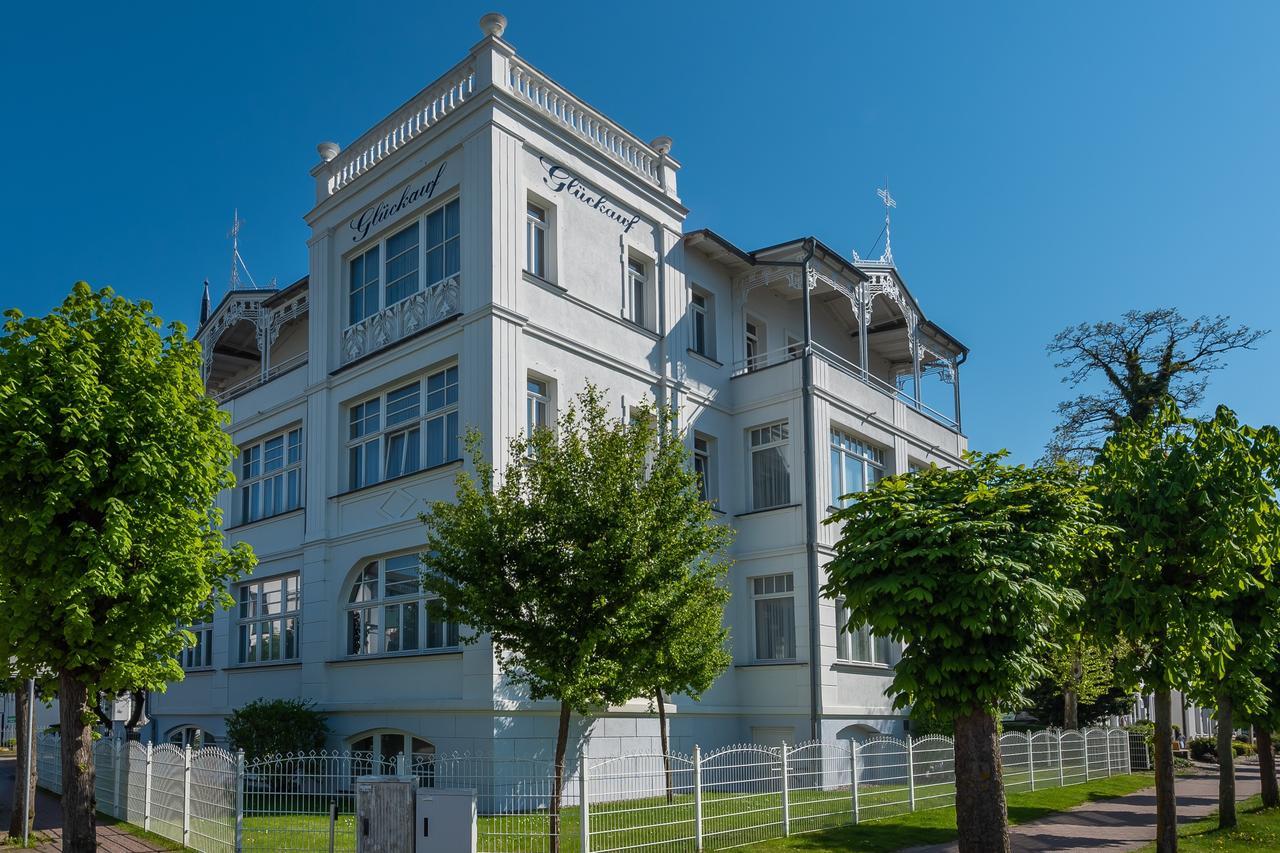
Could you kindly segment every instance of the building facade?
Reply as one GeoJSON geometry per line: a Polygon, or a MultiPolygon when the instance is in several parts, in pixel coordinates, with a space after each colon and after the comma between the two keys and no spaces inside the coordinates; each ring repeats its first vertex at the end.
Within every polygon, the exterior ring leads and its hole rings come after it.
{"type": "MultiPolygon", "coordinates": [[[[844,495],[914,466],[961,464],[959,369],[967,350],[924,315],[888,254],[876,261],[845,258],[811,237],[747,251],[709,230],[686,231],[670,138],[645,143],[537,71],[504,40],[501,16],[485,16],[483,39],[454,67],[347,148],[319,145],[307,275],[287,288],[233,291],[201,312],[207,389],[230,415],[239,484],[220,499],[227,540],[250,542],[260,560],[253,576],[234,587],[235,608],[194,629],[200,642],[184,656],[187,678],[151,700],[156,738],[222,742],[228,712],[260,696],[310,699],[329,716],[333,747],[396,753],[464,750],[491,755],[550,754],[557,707],[529,700],[503,680],[488,642],[459,645],[460,628],[428,617],[414,575],[425,532],[417,516],[432,501],[450,498],[463,462],[458,435],[468,427],[481,431],[489,458],[504,459],[510,439],[546,422],[589,382],[601,387],[619,417],[643,399],[674,406],[709,500],[736,531],[728,613],[734,664],[699,701],[671,696],[668,707],[673,748],[902,731],[905,719],[884,694],[897,653],[890,644],[843,623],[840,604],[818,595],[836,535],[821,522],[844,495]]],[[[587,726],[593,754],[657,746],[657,717],[643,698],[602,712],[587,726]]]]}

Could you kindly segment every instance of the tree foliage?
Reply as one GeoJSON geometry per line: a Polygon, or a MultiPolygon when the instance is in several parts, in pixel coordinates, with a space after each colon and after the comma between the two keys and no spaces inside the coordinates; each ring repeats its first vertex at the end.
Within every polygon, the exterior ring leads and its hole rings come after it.
{"type": "Polygon", "coordinates": [[[0,553],[0,647],[15,658],[20,674],[58,674],[64,775],[64,840],[69,850],[93,846],[93,776],[89,710],[99,691],[158,689],[183,676],[176,654],[195,637],[177,627],[207,620],[216,606],[229,603],[224,585],[253,565],[247,545],[225,551],[213,505],[218,492],[234,483],[229,470],[234,451],[215,403],[205,395],[200,373],[200,349],[177,323],[165,331],[147,302],[136,303],[80,282],[58,308],[42,319],[8,310],[0,338],[0,553]]]}
{"type": "Polygon", "coordinates": [[[1055,649],[1056,625],[1079,608],[1083,598],[1069,585],[1082,558],[1098,551],[1104,537],[1098,509],[1070,466],[1029,467],[1004,465],[1003,454],[967,454],[968,468],[953,471],[935,467],[906,476],[885,478],[873,489],[854,496],[851,505],[834,513],[827,523],[843,525],[835,559],[829,565],[824,595],[844,598],[852,623],[866,622],[874,633],[906,643],[892,683],[896,707],[915,706],[924,714],[946,718],[978,708],[990,711],[1015,708],[1025,700],[1024,691],[1048,671],[1045,661],[1055,649]]]}
{"type": "Polygon", "coordinates": [[[290,699],[258,699],[234,711],[226,720],[227,736],[234,748],[243,749],[247,757],[251,758],[302,753],[323,748],[329,731],[326,717],[314,708],[314,702],[290,699]]]}
{"type": "Polygon", "coordinates": [[[1060,420],[1048,449],[1049,458],[1076,457],[1087,461],[1099,450],[1106,437],[1117,430],[1126,418],[1142,423],[1169,397],[1182,409],[1190,409],[1202,402],[1208,373],[1222,366],[1223,355],[1238,349],[1251,349],[1268,331],[1230,325],[1229,318],[1203,316],[1190,321],[1174,308],[1144,311],[1129,311],[1117,322],[1084,323],[1064,329],[1048,344],[1047,351],[1059,359],[1055,366],[1068,371],[1061,381],[1073,388],[1089,387],[1100,376],[1103,384],[1057,405],[1060,420]]]}

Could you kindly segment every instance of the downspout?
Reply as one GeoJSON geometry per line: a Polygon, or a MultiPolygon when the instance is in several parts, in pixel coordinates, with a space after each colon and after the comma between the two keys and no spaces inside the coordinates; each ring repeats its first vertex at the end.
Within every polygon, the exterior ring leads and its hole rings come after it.
{"type": "Polygon", "coordinates": [[[812,740],[820,740],[819,719],[821,682],[820,671],[820,644],[818,594],[818,520],[816,466],[814,442],[815,417],[814,408],[810,279],[810,265],[815,252],[815,240],[811,237],[805,240],[806,255],[802,263],[803,347],[802,362],[803,443],[804,453],[809,622],[810,734],[812,740]]]}
{"type": "Polygon", "coordinates": [[[659,337],[658,348],[659,372],[658,402],[660,423],[659,430],[661,434],[665,434],[666,414],[668,395],[667,337],[669,333],[666,320],[665,287],[665,270],[666,264],[664,248],[664,227],[658,223],[655,227],[655,265],[657,312],[657,321],[659,337]]]}
{"type": "Polygon", "coordinates": [[[961,407],[960,371],[960,367],[967,361],[968,351],[961,351],[956,358],[954,368],[954,398],[956,431],[963,434],[961,407]]]}

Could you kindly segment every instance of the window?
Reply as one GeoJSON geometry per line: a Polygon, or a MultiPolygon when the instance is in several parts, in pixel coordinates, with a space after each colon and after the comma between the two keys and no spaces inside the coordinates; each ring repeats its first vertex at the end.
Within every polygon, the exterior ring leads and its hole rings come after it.
{"type": "Polygon", "coordinates": [[[456,199],[430,213],[425,219],[426,235],[425,257],[426,261],[426,284],[429,287],[460,273],[460,212],[459,201],[456,199]]]}
{"type": "Polygon", "coordinates": [[[395,765],[400,756],[407,755],[408,765],[405,769],[410,773],[419,777],[420,785],[428,787],[433,786],[435,747],[428,741],[402,732],[392,731],[381,731],[355,738],[349,742],[350,750],[361,758],[352,762],[354,775],[363,775],[395,772],[395,765]],[[380,765],[377,770],[372,767],[375,762],[380,765]]]}
{"type": "Polygon", "coordinates": [[[526,418],[527,428],[530,435],[537,429],[550,427],[550,391],[548,382],[529,376],[527,380],[527,407],[526,418]]]}
{"type": "Polygon", "coordinates": [[[628,270],[629,296],[631,300],[631,320],[637,325],[647,328],[646,317],[646,312],[648,297],[648,279],[646,265],[641,261],[632,258],[628,260],[628,270]]]}
{"type": "Polygon", "coordinates": [[[867,490],[883,476],[883,451],[834,428],[830,432],[831,506],[846,507],[850,502],[844,496],[867,490]]]}
{"type": "Polygon", "coordinates": [[[302,428],[297,428],[242,449],[240,477],[240,523],[246,523],[296,509],[302,505],[302,428]]]}
{"type": "Polygon", "coordinates": [[[291,574],[240,585],[238,592],[238,663],[248,663],[292,660],[299,658],[300,591],[298,574],[291,574]]]}
{"type": "Polygon", "coordinates": [[[390,306],[406,298],[419,290],[419,224],[415,222],[386,240],[386,304],[390,306]]]}
{"type": "Polygon", "coordinates": [[[430,287],[455,275],[460,271],[460,215],[459,200],[455,199],[439,207],[349,261],[349,285],[348,325],[355,324],[378,312],[381,307],[394,305],[426,287],[430,287]],[[381,295],[385,281],[385,298],[381,295]]]}
{"type": "Polygon", "coordinates": [[[527,204],[526,229],[526,271],[541,278],[547,278],[547,245],[548,225],[547,210],[531,202],[527,204]]]}
{"type": "Polygon", "coordinates": [[[380,246],[375,246],[350,261],[349,287],[349,311],[348,324],[354,324],[370,316],[379,310],[380,300],[380,246]]]}
{"type": "Polygon", "coordinates": [[[411,652],[426,649],[453,648],[459,646],[457,625],[431,617],[426,609],[426,600],[419,581],[420,561],[415,553],[370,562],[362,568],[352,584],[348,597],[346,654],[362,656],[411,652]]]}
{"type": "Polygon", "coordinates": [[[714,358],[713,332],[712,297],[704,292],[696,290],[691,294],[690,313],[691,317],[692,347],[693,351],[708,358],[714,358]]]}
{"type": "Polygon", "coordinates": [[[755,660],[790,660],[796,657],[794,599],[794,581],[792,573],[751,578],[755,623],[755,660]]]}
{"type": "Polygon", "coordinates": [[[802,341],[792,335],[787,334],[787,354],[789,359],[800,358],[803,354],[804,349],[802,341]]]}
{"type": "Polygon", "coordinates": [[[456,365],[429,375],[424,382],[420,380],[349,407],[348,461],[350,488],[355,489],[458,459],[458,370],[456,365]]]}
{"type": "Polygon", "coordinates": [[[837,630],[837,659],[839,660],[883,666],[891,666],[895,661],[893,654],[893,644],[889,638],[875,636],[865,624],[853,630],[849,624],[849,615],[843,599],[837,599],[836,604],[837,630]]]}
{"type": "Polygon", "coordinates": [[[212,667],[212,640],[213,626],[209,623],[190,626],[188,630],[195,636],[196,641],[195,645],[183,649],[179,654],[179,664],[186,670],[191,670],[212,667]]]}
{"type": "Polygon", "coordinates": [[[700,498],[713,504],[718,504],[718,495],[715,480],[715,439],[697,432],[694,437],[693,463],[695,472],[699,477],[700,498]]]}
{"type": "Polygon", "coordinates": [[[745,363],[747,371],[754,370],[765,364],[764,347],[765,338],[764,333],[764,325],[752,319],[748,319],[745,324],[745,363]]]}
{"type": "Polygon", "coordinates": [[[216,738],[207,732],[195,726],[180,726],[170,731],[167,737],[168,742],[176,746],[197,749],[216,746],[216,738]]]}
{"type": "Polygon", "coordinates": [[[790,504],[789,435],[788,423],[784,421],[750,430],[749,435],[752,509],[757,510],[790,504]]]}

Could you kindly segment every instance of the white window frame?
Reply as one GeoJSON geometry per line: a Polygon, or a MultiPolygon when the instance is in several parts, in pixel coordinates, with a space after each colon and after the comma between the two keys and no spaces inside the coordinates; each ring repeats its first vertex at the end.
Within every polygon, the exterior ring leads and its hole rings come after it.
{"type": "Polygon", "coordinates": [[[354,490],[451,463],[461,458],[460,385],[458,365],[454,362],[380,393],[354,401],[346,407],[345,422],[348,490],[354,490]],[[389,415],[410,407],[404,401],[411,400],[416,392],[417,412],[388,424],[389,415]],[[388,476],[397,446],[395,473],[388,476]],[[379,466],[376,474],[371,475],[369,469],[372,462],[379,466]],[[439,458],[433,461],[432,451],[440,450],[439,458]],[[435,441],[443,442],[439,448],[431,447],[435,441]]]}
{"type": "Polygon", "coordinates": [[[767,365],[767,323],[755,317],[747,315],[743,321],[744,364],[747,371],[753,371],[767,365]]]}
{"type": "Polygon", "coordinates": [[[549,280],[549,251],[551,242],[550,223],[550,214],[545,204],[532,198],[527,199],[526,214],[526,233],[525,271],[541,279],[549,280]]]}
{"type": "Polygon", "coordinates": [[[390,657],[459,650],[460,646],[458,625],[445,620],[432,619],[427,608],[428,602],[437,597],[426,595],[417,579],[421,564],[416,552],[363,561],[344,593],[343,654],[350,658],[390,657]],[[414,635],[407,645],[404,628],[409,620],[408,613],[414,613],[414,635]],[[388,572],[394,572],[394,589],[388,595],[388,572]],[[432,644],[433,634],[438,634],[439,642],[432,644]],[[395,643],[390,642],[394,630],[395,643]],[[410,574],[414,579],[410,588],[410,574]]]}
{"type": "Polygon", "coordinates": [[[749,486],[751,511],[758,511],[791,505],[792,501],[791,492],[792,466],[788,419],[784,419],[750,428],[746,432],[747,462],[747,481],[749,486]],[[767,504],[760,503],[761,496],[757,494],[755,475],[756,454],[773,450],[780,448],[785,469],[785,493],[782,500],[767,504]]]}
{"type": "Polygon", "coordinates": [[[188,724],[175,727],[166,734],[167,743],[181,747],[191,746],[192,750],[217,746],[217,737],[197,726],[188,724]]]}
{"type": "Polygon", "coordinates": [[[716,359],[714,313],[714,296],[705,290],[695,286],[690,293],[690,350],[708,359],[716,359]]]}
{"type": "Polygon", "coordinates": [[[843,597],[835,600],[836,612],[836,629],[837,633],[836,656],[838,661],[876,667],[890,668],[896,663],[891,639],[875,635],[866,624],[852,630],[849,627],[849,617],[843,597]]]}
{"type": "Polygon", "coordinates": [[[186,630],[192,633],[196,639],[195,645],[183,648],[179,653],[179,662],[184,671],[195,671],[213,668],[212,649],[213,625],[210,621],[209,622],[188,626],[186,630]]]}
{"type": "Polygon", "coordinates": [[[552,428],[552,381],[536,374],[529,373],[526,380],[526,432],[531,437],[535,430],[542,428],[552,428]]]}
{"type": "Polygon", "coordinates": [[[236,594],[236,664],[243,665],[290,662],[300,659],[301,638],[300,634],[302,613],[300,576],[297,572],[255,579],[238,584],[236,594]],[[265,655],[257,652],[265,646],[267,652],[279,651],[265,655]]]}
{"type": "Polygon", "coordinates": [[[851,501],[842,499],[844,495],[867,490],[885,475],[884,449],[870,443],[839,427],[832,425],[829,432],[829,475],[831,482],[830,500],[833,507],[847,506],[851,501]],[[850,465],[858,470],[862,485],[857,489],[850,488],[850,465]]]}
{"type": "Polygon", "coordinates": [[[692,454],[695,473],[700,474],[700,494],[702,498],[713,506],[718,506],[719,502],[717,482],[717,441],[713,436],[695,431],[693,441],[693,450],[692,454]]]}
{"type": "Polygon", "coordinates": [[[239,498],[237,505],[240,523],[245,524],[269,518],[301,508],[304,503],[303,467],[304,445],[303,427],[297,426],[254,442],[241,448],[239,459],[239,498]],[[278,465],[268,470],[270,445],[279,442],[280,455],[278,465]]]}
{"type": "Polygon", "coordinates": [[[456,195],[441,201],[391,230],[368,247],[347,257],[344,271],[345,289],[344,328],[351,327],[384,309],[461,274],[461,221],[460,196],[456,195]],[[395,282],[388,282],[388,264],[404,254],[388,259],[388,243],[411,229],[416,229],[416,267],[397,278],[395,282]],[[361,272],[366,283],[362,288],[361,296],[363,313],[359,318],[353,317],[353,274],[357,260],[361,265],[361,272]],[[414,286],[395,299],[390,299],[390,288],[411,276],[415,278],[414,286]],[[440,214],[441,240],[429,244],[431,219],[440,214]],[[376,276],[371,285],[367,270],[371,255],[376,266],[376,276]],[[431,263],[438,250],[441,274],[432,275],[431,263]],[[372,310],[367,310],[370,288],[377,304],[372,310]],[[449,224],[456,221],[457,232],[449,235],[449,224]]]}
{"type": "Polygon", "coordinates": [[[434,787],[434,764],[438,750],[432,741],[401,730],[391,729],[375,729],[350,738],[347,743],[352,759],[353,776],[376,774],[391,770],[390,765],[396,762],[396,755],[409,755],[407,769],[426,787],[434,787]],[[365,740],[369,740],[369,750],[358,748],[365,740]]]}
{"type": "Polygon", "coordinates": [[[761,662],[790,661],[797,660],[794,573],[788,572],[750,577],[748,581],[752,604],[753,631],[752,636],[753,660],[761,662]],[[790,601],[790,618],[786,627],[790,635],[782,638],[782,654],[773,654],[773,648],[778,643],[766,641],[762,647],[761,603],[782,600],[790,601]]]}
{"type": "Polygon", "coordinates": [[[627,299],[629,303],[628,319],[634,324],[649,331],[655,328],[656,317],[649,316],[656,313],[656,306],[653,296],[654,264],[646,258],[632,253],[627,253],[626,261],[627,299]]]}

